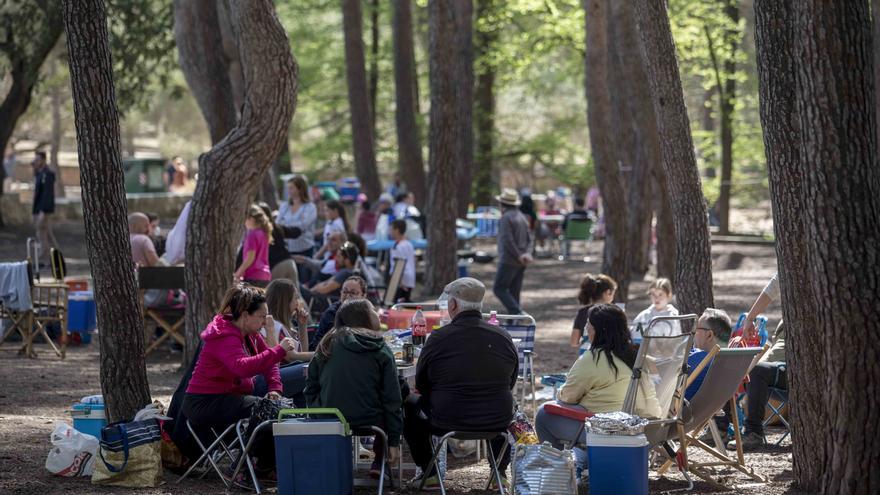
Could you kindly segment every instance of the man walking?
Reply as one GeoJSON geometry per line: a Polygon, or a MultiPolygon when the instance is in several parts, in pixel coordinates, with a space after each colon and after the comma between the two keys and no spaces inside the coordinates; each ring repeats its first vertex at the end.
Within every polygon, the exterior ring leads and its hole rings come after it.
{"type": "Polygon", "coordinates": [[[505,307],[508,314],[523,314],[519,303],[525,268],[532,262],[531,252],[531,241],[528,223],[525,217],[518,209],[521,201],[519,196],[515,190],[506,188],[495,199],[501,204],[502,216],[500,220],[497,241],[497,248],[499,257],[497,270],[493,286],[493,292],[505,307]]]}
{"type": "Polygon", "coordinates": [[[35,177],[35,182],[32,213],[37,237],[40,243],[40,255],[41,259],[48,261],[50,247],[58,247],[52,228],[52,222],[51,218],[55,208],[55,174],[47,165],[46,153],[38,150],[32,163],[35,177]]]}

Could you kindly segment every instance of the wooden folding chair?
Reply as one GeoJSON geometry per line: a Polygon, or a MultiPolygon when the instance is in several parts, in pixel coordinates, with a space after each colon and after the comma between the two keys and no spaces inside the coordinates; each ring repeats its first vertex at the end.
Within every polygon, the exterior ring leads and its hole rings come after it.
{"type": "MultiPolygon", "coordinates": [[[[63,359],[66,355],[67,331],[68,287],[63,281],[54,280],[45,282],[39,281],[34,282],[33,275],[36,271],[28,259],[28,282],[30,286],[30,307],[18,309],[7,308],[0,303],[0,317],[11,321],[11,326],[0,339],[0,345],[11,335],[17,331],[21,336],[23,344],[17,353],[25,355],[30,358],[36,358],[37,354],[33,347],[33,340],[39,335],[51,346],[56,355],[63,359]],[[52,323],[57,323],[60,327],[59,346],[48,336],[47,326],[52,323]]],[[[32,246],[29,242],[29,251],[32,246]]]]}
{"type": "MultiPolygon", "coordinates": [[[[162,307],[146,307],[144,300],[145,292],[152,289],[169,291],[183,289],[185,285],[184,266],[173,266],[169,267],[138,267],[138,281],[140,293],[140,301],[145,323],[147,319],[154,321],[162,330],[162,334],[145,349],[145,357],[156,349],[166,340],[171,337],[183,346],[185,341],[180,332],[185,322],[185,309],[183,305],[162,307]]],[[[151,335],[147,334],[145,340],[150,341],[151,335]]]]}

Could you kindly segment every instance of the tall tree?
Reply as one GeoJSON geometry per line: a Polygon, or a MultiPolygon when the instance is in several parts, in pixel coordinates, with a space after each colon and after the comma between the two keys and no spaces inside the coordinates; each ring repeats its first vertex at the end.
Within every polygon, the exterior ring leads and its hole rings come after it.
{"type": "MultiPolygon", "coordinates": [[[[199,158],[200,178],[196,187],[189,216],[186,252],[187,324],[187,354],[190,359],[198,342],[198,332],[210,321],[231,281],[236,244],[241,234],[241,223],[229,219],[240,218],[254,195],[261,179],[283,147],[295,108],[298,82],[296,62],[291,54],[288,38],[270,0],[229,0],[229,12],[237,39],[245,87],[244,102],[239,120],[224,138],[199,158]]],[[[185,74],[188,70],[195,81],[191,88],[196,92],[210,86],[194,68],[182,64],[185,74]]]]}
{"type": "Polygon", "coordinates": [[[721,161],[721,175],[717,211],[719,219],[719,231],[723,234],[729,233],[729,224],[731,189],[733,161],[733,119],[736,97],[736,55],[740,40],[739,19],[739,0],[721,0],[723,13],[727,19],[723,40],[726,45],[724,61],[719,63],[716,51],[708,27],[705,28],[707,42],[715,71],[717,92],[719,97],[719,110],[721,161]]]}
{"type": "Polygon", "coordinates": [[[623,302],[627,300],[630,275],[627,251],[627,210],[626,197],[619,170],[612,119],[612,104],[609,89],[608,0],[584,0],[586,37],[586,72],[585,83],[587,103],[587,116],[592,154],[595,165],[597,182],[601,192],[606,216],[606,229],[602,270],[619,283],[616,299],[623,302]]]}
{"type": "Polygon", "coordinates": [[[474,117],[476,133],[476,142],[473,184],[474,202],[479,205],[490,205],[497,188],[494,179],[493,159],[495,136],[495,88],[496,62],[490,58],[497,48],[500,32],[499,26],[494,19],[499,7],[498,0],[476,0],[476,27],[474,37],[474,48],[477,64],[474,109],[474,117]]]}
{"type": "Polygon", "coordinates": [[[665,0],[635,0],[636,18],[641,40],[642,54],[651,85],[653,103],[660,138],[662,161],[666,174],[673,216],[676,242],[676,263],[675,276],[678,300],[683,313],[702,312],[705,308],[713,306],[711,254],[707,215],[694,149],[673,40],[665,0]]]}
{"type": "Polygon", "coordinates": [[[372,132],[375,138],[377,134],[376,126],[377,114],[377,100],[379,77],[379,63],[380,36],[379,23],[380,7],[379,0],[370,0],[370,16],[371,22],[370,26],[371,38],[370,49],[371,55],[370,60],[369,87],[371,118],[372,132]]]}
{"type": "Polygon", "coordinates": [[[455,223],[458,207],[457,177],[461,155],[461,106],[458,100],[462,92],[460,87],[469,83],[460,70],[457,29],[461,26],[467,0],[429,0],[428,7],[429,39],[429,55],[431,98],[429,144],[429,163],[430,171],[427,228],[428,232],[427,265],[432,268],[428,272],[425,288],[425,294],[439,294],[447,283],[456,278],[456,251],[453,247],[457,245],[455,223]]]}
{"type": "Polygon", "coordinates": [[[821,385],[826,381],[827,368],[817,365],[810,356],[819,356],[827,346],[827,337],[820,332],[815,309],[817,301],[810,275],[811,251],[805,240],[810,234],[805,212],[807,207],[807,193],[805,179],[809,166],[801,157],[799,117],[795,99],[796,75],[793,14],[792,6],[797,0],[757,0],[755,4],[756,22],[755,39],[757,68],[759,79],[760,112],[769,174],[783,315],[787,328],[792,329],[788,342],[787,360],[790,364],[788,377],[792,398],[799,407],[792,408],[794,465],[795,476],[809,492],[818,488],[817,480],[827,465],[828,451],[824,437],[814,433],[831,428],[821,385]]]}
{"type": "Polygon", "coordinates": [[[656,219],[655,231],[656,237],[656,268],[657,276],[668,278],[675,284],[676,262],[676,239],[674,222],[666,172],[664,168],[658,164],[653,168],[655,186],[654,191],[657,196],[654,207],[656,219]]]}
{"type": "MultiPolygon", "coordinates": [[[[807,446],[820,446],[819,452],[794,451],[799,485],[808,490],[824,493],[875,493],[880,491],[880,472],[873,468],[880,463],[880,438],[870,433],[880,428],[880,419],[875,413],[880,404],[880,397],[873,391],[880,380],[876,336],[880,330],[880,255],[876,248],[880,243],[880,169],[878,165],[874,74],[872,59],[871,20],[867,2],[834,2],[802,0],[792,3],[790,20],[793,28],[791,57],[795,84],[787,89],[794,92],[795,126],[799,140],[799,174],[787,175],[795,189],[803,187],[803,211],[781,210],[781,242],[790,247],[796,240],[787,236],[806,225],[806,237],[796,239],[806,244],[807,275],[811,291],[809,299],[785,299],[785,306],[797,305],[796,311],[787,310],[795,317],[811,311],[815,316],[815,328],[791,327],[793,344],[803,334],[816,333],[791,349],[793,361],[810,368],[792,371],[798,378],[795,394],[810,386],[819,388],[823,405],[798,412],[793,427],[818,438],[806,441],[807,446]],[[803,225],[790,219],[799,213],[803,216],[803,225]],[[826,345],[815,345],[820,338],[826,345]]],[[[799,295],[799,275],[784,263],[783,297],[799,295]]],[[[766,45],[761,49],[779,56],[782,46],[766,45]]],[[[774,208],[792,206],[774,193],[774,208]]],[[[788,68],[773,66],[771,75],[788,68]]],[[[762,84],[762,97],[768,96],[766,84],[762,84]]],[[[804,257],[794,253],[796,264],[804,257]]]]}
{"type": "Polygon", "coordinates": [[[57,42],[64,28],[60,3],[56,1],[45,1],[27,0],[23,1],[3,0],[0,4],[0,53],[3,59],[0,68],[5,69],[10,77],[10,83],[8,91],[0,106],[0,149],[5,150],[17,122],[30,105],[33,90],[39,79],[41,66],[57,42]]]}
{"type": "Polygon", "coordinates": [[[392,23],[394,58],[394,69],[396,104],[395,116],[398,147],[398,165],[401,177],[408,190],[414,193],[417,206],[422,210],[427,202],[427,189],[420,133],[417,119],[418,113],[417,80],[415,57],[411,0],[394,0],[392,23]]]}
{"type": "MultiPolygon", "coordinates": [[[[873,53],[875,88],[880,88],[880,0],[871,0],[872,25],[873,43],[873,53]]],[[[878,123],[880,123],[880,98],[876,98],[875,103],[878,123]]],[[[878,125],[878,136],[880,136],[880,124],[878,125]]],[[[878,142],[880,142],[880,137],[878,137],[878,142]]]]}
{"type": "Polygon", "coordinates": [[[455,41],[457,49],[456,59],[459,64],[459,77],[461,81],[457,88],[460,117],[459,130],[461,134],[457,179],[458,187],[457,192],[458,196],[456,218],[465,216],[471,199],[474,159],[474,138],[473,117],[474,95],[473,18],[473,0],[453,0],[457,12],[456,19],[458,23],[455,41]]]}
{"type": "Polygon", "coordinates": [[[83,195],[83,208],[89,259],[94,283],[98,323],[104,331],[100,332],[100,381],[109,419],[115,421],[132,418],[139,409],[151,401],[144,357],[144,333],[128,237],[127,214],[120,146],[120,131],[114,85],[105,6],[103,0],[63,0],[63,14],[66,31],[83,195]]]}
{"type": "Polygon", "coordinates": [[[343,21],[346,68],[353,150],[356,174],[366,195],[372,200],[376,200],[381,192],[381,185],[376,164],[375,143],[371,122],[371,112],[365,64],[361,5],[360,0],[342,0],[343,21]]]}

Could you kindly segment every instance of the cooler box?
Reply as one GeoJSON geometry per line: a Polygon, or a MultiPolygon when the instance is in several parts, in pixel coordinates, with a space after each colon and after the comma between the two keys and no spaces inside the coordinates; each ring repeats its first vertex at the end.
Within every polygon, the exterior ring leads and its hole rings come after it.
{"type": "Polygon", "coordinates": [[[96,306],[92,291],[79,291],[69,293],[68,308],[68,331],[80,333],[82,342],[88,344],[91,339],[91,334],[96,327],[96,306]]]}
{"type": "Polygon", "coordinates": [[[648,494],[648,461],[649,445],[645,435],[626,436],[622,435],[602,435],[588,432],[587,441],[590,493],[595,494],[615,493],[619,494],[634,495],[648,494]]]}
{"type": "Polygon", "coordinates": [[[347,423],[337,409],[286,409],[279,412],[279,418],[293,414],[311,414],[312,418],[295,418],[285,419],[273,425],[278,491],[279,495],[351,495],[353,491],[352,437],[347,423]],[[324,417],[315,418],[316,414],[324,417]]]}
{"type": "Polygon", "coordinates": [[[73,427],[79,432],[91,435],[99,439],[101,438],[101,430],[107,423],[105,412],[105,406],[102,404],[90,404],[78,403],[73,405],[72,409],[73,427]]]}

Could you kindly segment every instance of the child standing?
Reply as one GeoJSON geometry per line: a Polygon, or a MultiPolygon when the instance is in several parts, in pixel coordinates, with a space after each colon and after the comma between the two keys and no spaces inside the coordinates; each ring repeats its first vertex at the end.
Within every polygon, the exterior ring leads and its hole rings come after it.
{"type": "Polygon", "coordinates": [[[271,274],[268,256],[269,245],[272,238],[272,225],[262,209],[257,204],[252,204],[248,209],[245,224],[247,231],[242,250],[242,263],[234,273],[233,277],[235,283],[242,280],[254,286],[265,288],[271,279],[271,274]]]}
{"type": "MultiPolygon", "coordinates": [[[[675,316],[679,315],[678,310],[670,303],[672,299],[673,295],[672,285],[670,280],[666,278],[658,278],[650,286],[648,292],[652,305],[643,311],[635,318],[631,332],[634,341],[641,341],[642,335],[638,330],[640,324],[642,331],[647,330],[648,326],[653,318],[663,316],[675,316]]],[[[680,324],[675,320],[674,322],[658,323],[651,330],[651,334],[656,336],[667,335],[676,335],[680,333],[680,324]]]]}
{"type": "Polygon", "coordinates": [[[391,237],[395,242],[390,254],[392,265],[391,269],[392,274],[397,263],[401,262],[405,263],[405,265],[399,288],[395,296],[395,301],[411,302],[411,294],[415,286],[416,278],[415,254],[413,245],[407,240],[405,235],[407,226],[406,221],[400,218],[393,221],[391,225],[391,237]]]}

